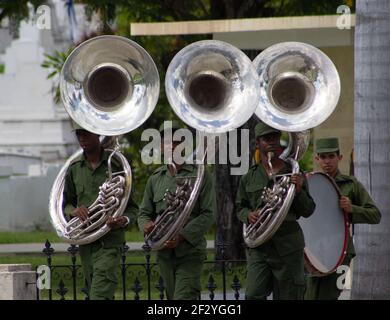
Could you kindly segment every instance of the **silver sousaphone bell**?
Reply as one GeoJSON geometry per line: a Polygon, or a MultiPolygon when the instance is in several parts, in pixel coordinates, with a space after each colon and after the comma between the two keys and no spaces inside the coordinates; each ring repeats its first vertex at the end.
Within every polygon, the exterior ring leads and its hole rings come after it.
{"type": "Polygon", "coordinates": [[[165,87],[168,100],[175,113],[188,125],[202,132],[215,133],[223,133],[237,128],[244,124],[255,112],[259,100],[258,81],[258,76],[249,58],[239,49],[225,42],[214,40],[206,40],[193,43],[187,46],[178,53],[171,62],[166,73],[165,87]]]}
{"type": "Polygon", "coordinates": [[[72,119],[82,127],[91,132],[106,136],[117,136],[132,131],[141,125],[151,115],[157,102],[159,94],[159,78],[157,69],[150,55],[138,44],[126,38],[117,36],[99,36],[83,43],[76,48],[67,59],[62,70],[60,85],[62,98],[66,110],[72,119]]]}

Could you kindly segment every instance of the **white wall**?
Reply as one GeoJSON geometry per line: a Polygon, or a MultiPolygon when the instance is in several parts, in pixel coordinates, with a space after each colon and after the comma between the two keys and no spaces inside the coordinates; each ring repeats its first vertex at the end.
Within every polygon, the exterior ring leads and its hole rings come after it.
{"type": "MultiPolygon", "coordinates": [[[[38,228],[48,229],[50,226],[48,207],[50,191],[54,180],[60,168],[52,166],[47,168],[47,172],[37,176],[29,176],[25,175],[21,176],[7,176],[4,170],[0,170],[0,231],[31,230],[38,228]]],[[[9,173],[10,171],[8,166],[9,173]]]]}
{"type": "Polygon", "coordinates": [[[74,138],[70,133],[71,128],[68,117],[62,105],[54,103],[51,91],[53,81],[47,78],[49,71],[41,67],[47,47],[50,43],[54,45],[50,32],[38,29],[33,23],[22,22],[20,28],[20,38],[13,41],[0,58],[5,65],[5,73],[0,75],[0,148],[10,152],[25,153],[40,157],[45,161],[52,162],[65,160],[74,148],[74,138]],[[45,38],[45,47],[42,43],[45,38]]]}

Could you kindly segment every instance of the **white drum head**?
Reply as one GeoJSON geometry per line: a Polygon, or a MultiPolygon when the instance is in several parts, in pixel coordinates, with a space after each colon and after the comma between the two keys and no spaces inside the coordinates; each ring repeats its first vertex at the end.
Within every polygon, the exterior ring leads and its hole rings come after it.
{"type": "Polygon", "coordinates": [[[348,235],[347,221],[344,213],[339,206],[339,201],[340,195],[337,187],[331,178],[325,174],[321,173],[312,173],[308,175],[309,192],[316,204],[315,212],[308,218],[303,218],[299,219],[299,223],[303,231],[305,239],[305,261],[308,271],[313,274],[319,276],[329,274],[336,270],[344,258],[347,243],[348,235]]]}

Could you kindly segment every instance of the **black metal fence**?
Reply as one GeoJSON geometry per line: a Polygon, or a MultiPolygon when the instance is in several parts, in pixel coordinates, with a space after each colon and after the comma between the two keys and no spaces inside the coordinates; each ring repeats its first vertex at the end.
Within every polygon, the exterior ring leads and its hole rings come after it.
{"type": "MultiPolygon", "coordinates": [[[[129,247],[124,243],[121,249],[120,279],[115,298],[125,300],[129,299],[140,300],[161,300],[165,299],[165,288],[163,280],[159,273],[158,267],[156,262],[152,261],[152,255],[150,247],[146,245],[142,246],[143,252],[143,256],[140,262],[128,262],[129,247]]],[[[55,251],[50,242],[46,241],[44,248],[42,252],[46,255],[47,265],[50,270],[51,280],[51,288],[46,290],[38,290],[37,295],[38,299],[47,299],[49,300],[58,299],[62,300],[69,299],[77,300],[82,299],[88,299],[88,293],[85,287],[84,281],[84,277],[81,265],[77,263],[78,253],[78,246],[72,245],[67,249],[70,259],[70,264],[57,264],[53,263],[53,255],[55,255],[55,251]]],[[[233,299],[237,300],[245,298],[241,290],[245,281],[246,273],[246,260],[225,260],[225,258],[216,260],[205,260],[201,280],[202,290],[200,299],[221,300],[233,299]]],[[[216,249],[221,251],[218,256],[224,257],[225,244],[219,244],[216,249]]]]}

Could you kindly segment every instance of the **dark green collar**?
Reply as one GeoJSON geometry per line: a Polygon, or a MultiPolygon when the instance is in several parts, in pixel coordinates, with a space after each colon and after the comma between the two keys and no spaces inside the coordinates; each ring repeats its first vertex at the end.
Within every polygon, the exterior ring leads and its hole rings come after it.
{"type": "MultiPolygon", "coordinates": [[[[81,167],[82,166],[86,166],[91,169],[93,169],[92,168],[86,157],[84,152],[79,156],[81,157],[77,158],[75,162],[80,162],[81,167]]],[[[103,150],[101,158],[99,162],[96,167],[97,169],[103,163],[107,163],[108,160],[109,154],[107,151],[103,150]]]]}

